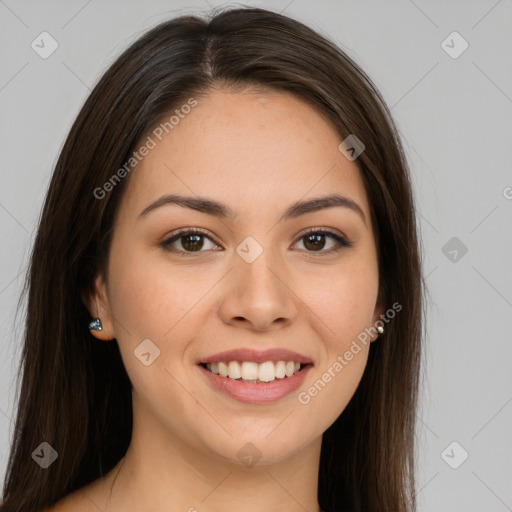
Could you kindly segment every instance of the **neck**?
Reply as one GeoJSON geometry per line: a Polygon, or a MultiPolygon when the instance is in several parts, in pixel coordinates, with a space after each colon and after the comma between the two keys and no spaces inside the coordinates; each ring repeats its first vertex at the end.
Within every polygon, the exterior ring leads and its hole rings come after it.
{"type": "MultiPolygon", "coordinates": [[[[251,465],[245,465],[238,460],[229,460],[209,451],[207,447],[193,446],[161,429],[144,414],[144,419],[134,414],[134,420],[131,443],[125,456],[103,481],[104,486],[100,505],[113,512],[132,512],[149,509],[153,512],[167,512],[170,508],[187,512],[239,512],[241,508],[245,512],[276,511],[285,509],[289,512],[320,512],[317,497],[321,436],[297,452],[284,459],[251,465]]],[[[245,440],[240,442],[241,447],[245,445],[245,440]]]]}

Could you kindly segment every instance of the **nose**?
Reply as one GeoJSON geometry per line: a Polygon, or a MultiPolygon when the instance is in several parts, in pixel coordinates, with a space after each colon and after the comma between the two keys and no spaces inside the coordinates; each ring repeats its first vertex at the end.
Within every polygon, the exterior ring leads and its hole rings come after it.
{"type": "Polygon", "coordinates": [[[248,263],[237,255],[234,256],[234,268],[229,274],[219,312],[223,322],[229,325],[239,326],[255,331],[271,331],[292,324],[298,313],[297,303],[298,299],[293,290],[293,284],[282,266],[278,264],[277,258],[273,258],[270,250],[265,250],[253,263],[248,263]]]}

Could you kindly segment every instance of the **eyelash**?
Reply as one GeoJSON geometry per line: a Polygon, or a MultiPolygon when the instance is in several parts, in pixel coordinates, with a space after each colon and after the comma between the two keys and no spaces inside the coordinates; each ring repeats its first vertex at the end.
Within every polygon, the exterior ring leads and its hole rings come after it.
{"type": "MultiPolygon", "coordinates": [[[[207,252],[202,250],[196,251],[186,251],[173,248],[171,244],[178,240],[185,235],[201,235],[211,240],[214,244],[219,245],[205,232],[198,228],[184,228],[179,230],[166,239],[162,241],[159,245],[166,251],[186,256],[194,256],[202,252],[207,252]]],[[[321,235],[327,235],[334,239],[338,244],[337,246],[326,251],[305,251],[314,256],[318,255],[322,256],[332,254],[338,252],[344,248],[348,248],[353,246],[353,242],[348,241],[348,240],[327,228],[311,228],[300,236],[296,243],[310,235],[314,234],[321,235]]]]}

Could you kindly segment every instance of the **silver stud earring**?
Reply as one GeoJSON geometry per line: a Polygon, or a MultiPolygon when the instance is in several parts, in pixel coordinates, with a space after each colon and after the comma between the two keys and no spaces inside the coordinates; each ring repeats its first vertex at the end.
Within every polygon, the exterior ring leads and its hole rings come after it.
{"type": "Polygon", "coordinates": [[[89,324],[89,330],[95,331],[97,332],[102,331],[102,324],[100,318],[94,318],[89,324]]]}

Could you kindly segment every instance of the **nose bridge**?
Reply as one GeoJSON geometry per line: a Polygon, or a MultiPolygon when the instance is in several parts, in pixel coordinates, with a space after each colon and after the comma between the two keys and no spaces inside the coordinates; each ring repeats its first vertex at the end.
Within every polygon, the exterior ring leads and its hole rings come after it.
{"type": "Polygon", "coordinates": [[[240,284],[240,288],[244,293],[250,295],[254,301],[262,300],[265,301],[272,300],[273,296],[281,294],[279,282],[275,274],[278,273],[278,265],[275,251],[267,247],[265,249],[261,246],[255,247],[255,243],[249,240],[241,244],[237,249],[238,256],[235,259],[235,273],[240,284]],[[249,252],[244,254],[242,251],[246,250],[249,247],[249,252]]]}
{"type": "Polygon", "coordinates": [[[222,310],[225,321],[230,322],[244,319],[258,329],[265,329],[269,327],[277,320],[281,322],[290,320],[296,315],[296,309],[292,293],[284,281],[284,267],[280,263],[278,254],[271,249],[256,246],[252,240],[246,240],[240,244],[234,257],[234,267],[230,275],[231,282],[227,294],[224,298],[222,310]]]}

